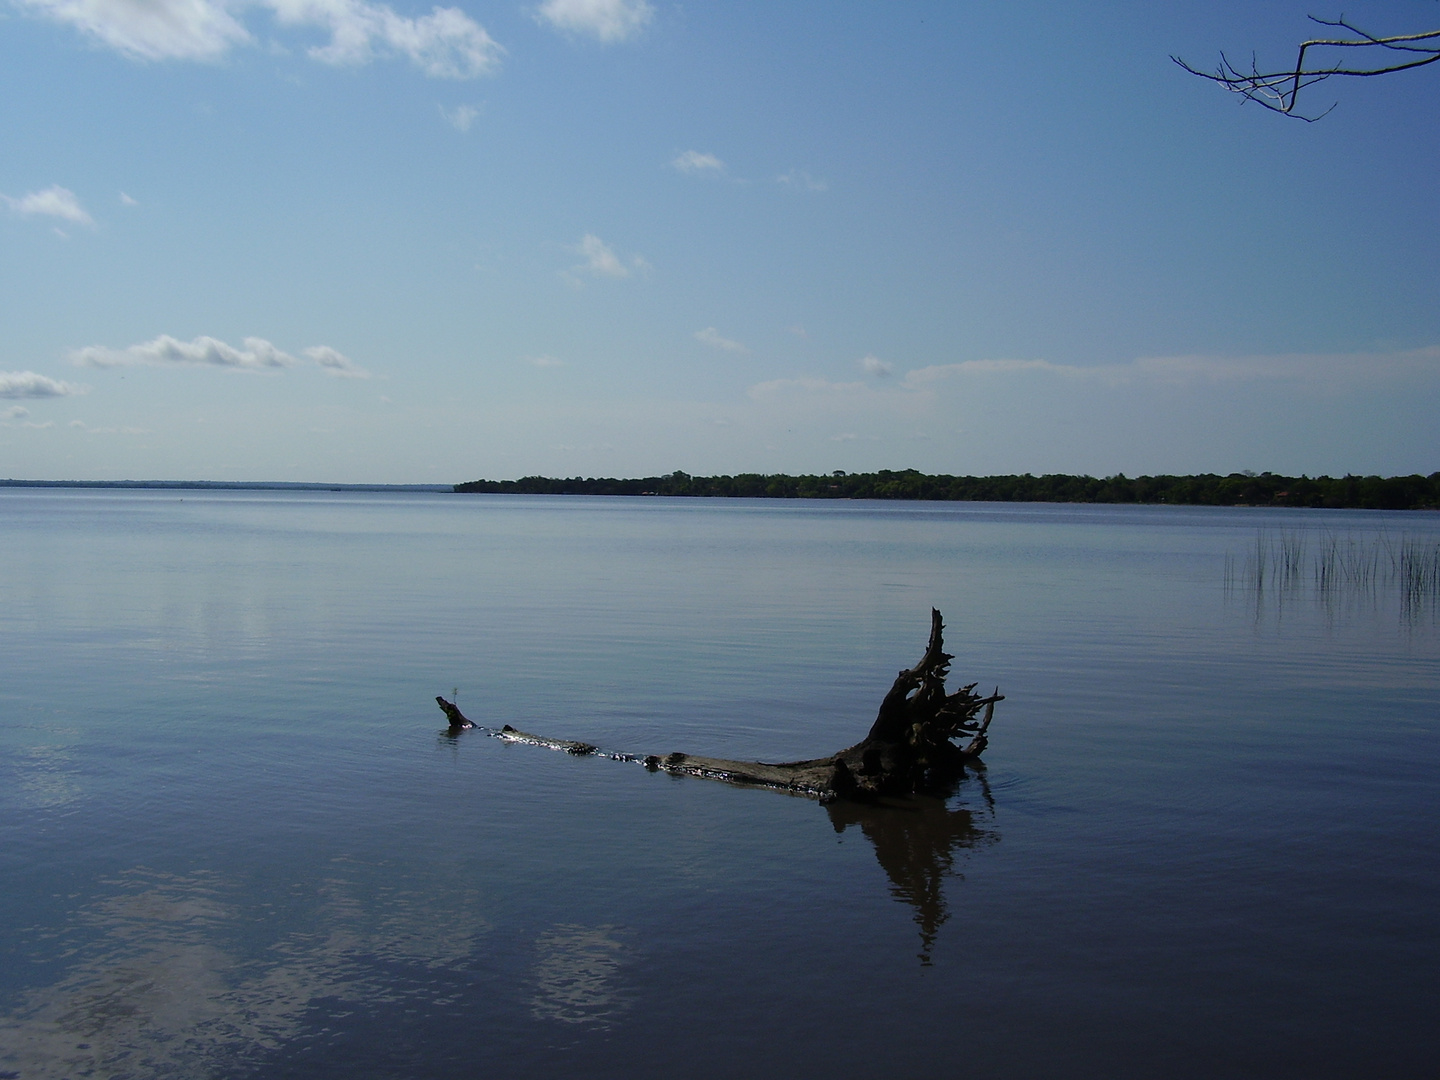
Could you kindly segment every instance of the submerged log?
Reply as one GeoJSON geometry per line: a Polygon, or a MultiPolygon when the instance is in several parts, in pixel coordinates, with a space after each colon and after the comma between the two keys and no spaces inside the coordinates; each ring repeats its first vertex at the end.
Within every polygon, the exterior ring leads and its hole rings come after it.
{"type": "MultiPolygon", "coordinates": [[[[664,756],[607,753],[589,744],[548,738],[519,731],[508,725],[485,732],[504,741],[547,747],[579,755],[601,754],[616,760],[642,762],[648,769],[779,790],[828,802],[838,798],[860,801],[937,791],[960,775],[968,763],[976,762],[988,744],[987,734],[996,703],[1005,699],[997,692],[987,696],[976,695],[974,682],[950,694],[945,687],[952,656],[943,650],[943,621],[940,611],[932,609],[930,638],[920,663],[899,673],[864,740],[826,757],[783,763],[730,760],[675,753],[664,756]]],[[[436,697],[450,723],[450,735],[473,725],[452,702],[436,697]]]]}

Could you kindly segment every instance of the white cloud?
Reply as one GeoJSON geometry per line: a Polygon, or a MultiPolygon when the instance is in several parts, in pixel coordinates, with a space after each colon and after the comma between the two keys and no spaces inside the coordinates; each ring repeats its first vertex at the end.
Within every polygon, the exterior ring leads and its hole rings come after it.
{"type": "Polygon", "coordinates": [[[93,225],[94,221],[81,205],[73,191],[57,185],[16,198],[0,195],[0,200],[4,201],[12,211],[23,216],[49,216],[84,225],[93,225]]]}
{"type": "Polygon", "coordinates": [[[698,341],[713,348],[723,351],[744,355],[749,354],[751,350],[742,343],[722,337],[715,327],[708,327],[693,334],[694,338],[698,341]]]}
{"type": "Polygon", "coordinates": [[[33,399],[69,396],[87,392],[89,387],[56,380],[30,371],[21,372],[0,372],[0,398],[11,399],[33,399]]]}
{"type": "Polygon", "coordinates": [[[586,234],[577,249],[586,259],[586,263],[577,268],[598,276],[625,277],[629,275],[628,269],[621,263],[612,250],[593,234],[586,234]]]}
{"type": "Polygon", "coordinates": [[[138,205],[138,201],[123,191],[119,193],[119,200],[123,206],[133,207],[138,205]]]}
{"type": "Polygon", "coordinates": [[[39,0],[17,0],[21,5],[57,21],[70,24],[101,43],[131,58],[146,60],[172,59],[203,60],[219,58],[234,45],[252,42],[251,34],[221,5],[210,0],[39,0]]]}
{"type": "Polygon", "coordinates": [[[725,165],[719,158],[712,154],[688,150],[674,158],[669,164],[678,171],[685,173],[704,173],[708,172],[719,173],[725,171],[725,165]]]}
{"type": "MultiPolygon", "coordinates": [[[[406,56],[432,77],[467,78],[487,74],[497,66],[504,51],[479,24],[458,8],[435,7],[430,14],[416,18],[402,17],[387,5],[360,0],[257,0],[256,6],[268,9],[282,26],[320,29],[330,34],[330,43],[307,50],[311,58],[330,64],[361,64],[386,51],[406,56]]],[[[218,60],[235,46],[254,43],[253,35],[229,10],[230,5],[214,0],[16,0],[20,4],[57,21],[66,23],[126,56],[141,60],[218,60]]]]}
{"type": "Polygon", "coordinates": [[[595,234],[586,234],[574,250],[585,258],[585,262],[571,269],[597,277],[625,278],[630,276],[633,270],[649,270],[650,264],[640,255],[632,255],[628,266],[595,234]]]}
{"type": "Polygon", "coordinates": [[[332,376],[363,379],[370,378],[370,373],[357,365],[343,354],[331,347],[322,345],[304,348],[303,353],[312,359],[328,374],[332,376]]]}
{"type": "Polygon", "coordinates": [[[379,51],[390,50],[404,55],[433,77],[470,78],[489,73],[497,67],[504,51],[483,28],[460,9],[435,7],[430,14],[413,20],[396,14],[388,5],[370,3],[365,0],[261,0],[273,10],[281,25],[320,27],[331,32],[330,44],[308,50],[308,55],[323,62],[340,65],[368,63],[379,51]]]}
{"type": "Polygon", "coordinates": [[[536,10],[536,16],[541,21],[560,31],[591,36],[603,42],[623,41],[639,33],[653,18],[655,9],[645,0],[544,0],[536,10]]]}
{"type": "Polygon", "coordinates": [[[793,169],[788,172],[776,177],[776,182],[793,188],[819,192],[828,190],[828,184],[826,180],[813,177],[806,171],[793,169]]]}
{"type": "Polygon", "coordinates": [[[103,368],[134,366],[210,366],[246,370],[272,370],[295,365],[299,361],[277,348],[265,339],[250,337],[244,339],[242,348],[237,348],[212,337],[200,336],[189,342],[182,342],[168,335],[162,335],[152,340],[120,350],[102,346],[91,346],[72,351],[68,356],[76,365],[103,368]]]}
{"type": "Polygon", "coordinates": [[[887,377],[893,373],[894,365],[871,354],[860,359],[857,364],[865,373],[880,377],[887,377]]]}
{"type": "Polygon", "coordinates": [[[29,415],[29,410],[22,406],[12,406],[0,412],[0,420],[7,421],[18,419],[22,419],[29,415]]]}
{"type": "Polygon", "coordinates": [[[555,368],[563,366],[563,361],[547,354],[527,358],[527,362],[533,366],[541,368],[555,368]]]}
{"type": "Polygon", "coordinates": [[[443,105],[438,108],[441,115],[448,123],[459,131],[464,132],[468,131],[481,112],[477,107],[469,105],[461,105],[451,109],[446,109],[443,105]]]}

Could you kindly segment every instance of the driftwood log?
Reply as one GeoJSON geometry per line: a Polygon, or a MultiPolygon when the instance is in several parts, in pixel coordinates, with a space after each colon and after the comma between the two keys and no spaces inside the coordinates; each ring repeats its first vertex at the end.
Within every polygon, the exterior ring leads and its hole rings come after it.
{"type": "MultiPolygon", "coordinates": [[[[780,790],[829,802],[838,799],[869,801],[886,796],[905,796],[941,790],[963,773],[966,764],[976,761],[988,744],[987,734],[995,704],[1005,698],[997,692],[987,696],[976,695],[974,682],[950,694],[945,687],[952,656],[943,650],[943,623],[940,611],[932,609],[930,638],[924,655],[915,667],[901,671],[880,706],[876,720],[864,740],[826,757],[783,763],[729,760],[677,753],[662,756],[604,752],[590,744],[531,735],[507,725],[499,729],[480,729],[503,740],[561,750],[578,755],[602,755],[617,760],[643,763],[648,769],[780,790]]],[[[437,702],[449,721],[448,736],[476,726],[453,703],[437,696],[437,702]]]]}

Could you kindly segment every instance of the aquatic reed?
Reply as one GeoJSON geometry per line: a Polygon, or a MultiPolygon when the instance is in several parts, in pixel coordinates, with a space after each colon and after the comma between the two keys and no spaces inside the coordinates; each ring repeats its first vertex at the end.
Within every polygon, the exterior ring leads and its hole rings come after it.
{"type": "Polygon", "coordinates": [[[1418,611],[1428,604],[1434,604],[1440,597],[1440,543],[1423,541],[1413,537],[1402,537],[1386,545],[1390,561],[1390,576],[1399,588],[1402,604],[1407,611],[1418,611]]]}
{"type": "Polygon", "coordinates": [[[1226,591],[1246,590],[1259,600],[1269,595],[1277,599],[1298,598],[1309,593],[1320,599],[1331,600],[1347,596],[1376,595],[1383,589],[1397,595],[1404,611],[1411,616],[1440,607],[1440,538],[1383,532],[1365,534],[1290,530],[1274,533],[1259,529],[1249,552],[1242,558],[1229,554],[1225,556],[1224,579],[1226,591]]]}

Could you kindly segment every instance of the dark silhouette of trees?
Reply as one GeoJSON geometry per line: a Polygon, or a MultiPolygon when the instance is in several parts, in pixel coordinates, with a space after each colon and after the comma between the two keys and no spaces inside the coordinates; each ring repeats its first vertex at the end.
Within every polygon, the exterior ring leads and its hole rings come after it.
{"type": "Polygon", "coordinates": [[[1104,478],[1068,474],[986,476],[982,477],[926,474],[913,470],[790,476],[785,474],[743,474],[699,477],[680,472],[638,479],[526,477],[511,481],[481,480],[455,485],[456,492],[493,494],[628,495],[814,499],[884,499],[951,501],[1281,506],[1396,510],[1440,508],[1440,474],[1400,476],[1291,477],[1267,472],[1127,477],[1122,474],[1104,478]]]}

